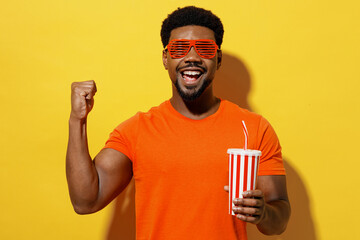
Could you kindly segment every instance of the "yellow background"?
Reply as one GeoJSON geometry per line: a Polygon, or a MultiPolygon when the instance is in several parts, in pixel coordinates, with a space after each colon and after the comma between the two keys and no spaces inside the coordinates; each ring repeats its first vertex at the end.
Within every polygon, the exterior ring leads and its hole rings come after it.
{"type": "Polygon", "coordinates": [[[177,7],[194,4],[211,10],[221,18],[225,28],[223,48],[224,53],[242,62],[248,71],[251,87],[247,101],[253,110],[265,116],[273,125],[282,143],[284,157],[302,189],[288,189],[294,203],[293,218],[299,223],[289,228],[289,232],[275,239],[296,239],[288,237],[302,231],[302,213],[308,212],[307,218],[312,224],[303,231],[310,237],[302,239],[355,239],[359,238],[358,221],[360,194],[358,189],[359,179],[358,147],[360,128],[359,94],[360,86],[359,60],[360,56],[360,3],[356,1],[284,1],[205,0],[201,1],[149,1],[141,0],[119,1],[112,0],[100,1],[15,0],[2,2],[0,6],[0,102],[1,106],[0,143],[0,184],[1,190],[0,239],[105,239],[112,211],[112,205],[94,215],[80,216],[74,213],[68,196],[65,173],[65,155],[68,132],[67,122],[70,110],[70,82],[95,79],[98,87],[94,109],[89,118],[89,141],[92,157],[101,149],[109,134],[116,125],[139,111],[145,111],[171,97],[171,85],[161,61],[160,27],[163,19],[177,7]],[[308,195],[303,205],[295,194],[308,195]]]}

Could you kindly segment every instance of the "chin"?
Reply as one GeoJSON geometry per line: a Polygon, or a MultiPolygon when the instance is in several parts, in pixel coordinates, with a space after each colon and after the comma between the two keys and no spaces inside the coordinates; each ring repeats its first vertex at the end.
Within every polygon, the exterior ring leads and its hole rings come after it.
{"type": "Polygon", "coordinates": [[[193,101],[200,97],[207,88],[211,83],[211,81],[209,80],[205,80],[201,85],[199,89],[198,86],[194,85],[195,86],[180,86],[179,83],[180,79],[175,82],[175,86],[177,90],[177,91],[183,100],[188,101],[193,101]],[[187,90],[183,90],[182,87],[186,89],[187,90]]]}

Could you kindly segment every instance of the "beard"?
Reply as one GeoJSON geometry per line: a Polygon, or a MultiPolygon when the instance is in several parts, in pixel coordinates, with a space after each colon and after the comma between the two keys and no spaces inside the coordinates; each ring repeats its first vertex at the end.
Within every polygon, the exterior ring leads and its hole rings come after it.
{"type": "Polygon", "coordinates": [[[176,86],[177,91],[181,97],[184,101],[193,101],[195,100],[202,95],[202,94],[211,83],[211,80],[206,79],[197,91],[194,86],[190,88],[186,87],[191,92],[186,92],[182,90],[179,84],[179,79],[177,79],[175,83],[175,88],[176,86]]]}

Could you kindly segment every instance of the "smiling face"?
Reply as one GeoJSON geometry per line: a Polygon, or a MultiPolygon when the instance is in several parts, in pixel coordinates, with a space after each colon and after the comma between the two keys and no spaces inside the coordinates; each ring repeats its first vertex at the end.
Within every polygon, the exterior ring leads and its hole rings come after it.
{"type": "MultiPolygon", "coordinates": [[[[178,94],[186,101],[192,101],[198,98],[202,93],[208,89],[214,79],[216,70],[220,67],[221,61],[221,51],[218,51],[214,57],[210,59],[201,58],[195,51],[193,46],[184,58],[171,58],[168,51],[163,51],[163,63],[169,74],[171,80],[178,94]]],[[[173,30],[172,29],[169,41],[173,39],[186,39],[190,40],[203,39],[208,39],[215,40],[214,32],[210,28],[199,26],[190,25],[188,26],[180,27],[173,30]]]]}

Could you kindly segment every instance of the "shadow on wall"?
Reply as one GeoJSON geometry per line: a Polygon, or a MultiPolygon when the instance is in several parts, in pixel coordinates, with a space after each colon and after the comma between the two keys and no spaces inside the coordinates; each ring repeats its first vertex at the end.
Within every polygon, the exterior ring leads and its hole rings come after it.
{"type": "MultiPolygon", "coordinates": [[[[249,239],[264,240],[284,239],[285,240],[317,240],[315,229],[310,211],[308,194],[302,180],[294,168],[289,163],[285,158],[284,163],[287,175],[287,188],[292,210],[291,217],[286,231],[281,236],[266,236],[260,233],[255,226],[251,224],[247,224],[248,236],[249,239]]],[[[215,95],[223,99],[230,100],[238,105],[251,111],[252,110],[248,102],[248,97],[251,87],[251,77],[244,63],[239,59],[227,53],[223,53],[223,62],[221,67],[216,76],[216,80],[214,84],[214,91],[215,95]]]]}
{"type": "Polygon", "coordinates": [[[105,239],[110,240],[135,240],[135,187],[134,180],[133,178],[126,188],[114,201],[113,208],[113,212],[105,239]]]}
{"type": "Polygon", "coordinates": [[[255,225],[248,224],[247,228],[248,234],[249,239],[264,240],[316,240],[316,234],[315,229],[311,215],[309,205],[309,199],[304,185],[300,177],[296,172],[294,168],[284,159],[284,163],[287,175],[287,184],[288,192],[292,210],[291,217],[288,225],[286,231],[282,234],[278,236],[266,236],[260,233],[257,229],[255,225]]]}
{"type": "MultiPolygon", "coordinates": [[[[304,185],[300,177],[292,166],[285,159],[284,162],[287,173],[287,182],[289,197],[292,209],[292,215],[286,231],[281,236],[266,236],[261,234],[254,225],[248,223],[248,238],[251,239],[261,240],[266,239],[301,240],[305,239],[310,240],[317,240],[314,226],[310,211],[308,194],[304,185]]],[[[214,85],[214,94],[222,99],[226,99],[235,103],[241,107],[251,110],[248,101],[248,95],[250,91],[251,83],[251,78],[249,72],[243,62],[237,58],[227,53],[223,53],[223,62],[221,68],[217,73],[214,85]]],[[[134,180],[132,180],[128,186],[115,200],[113,215],[110,222],[106,237],[107,240],[135,240],[135,191],[134,180]]]]}

